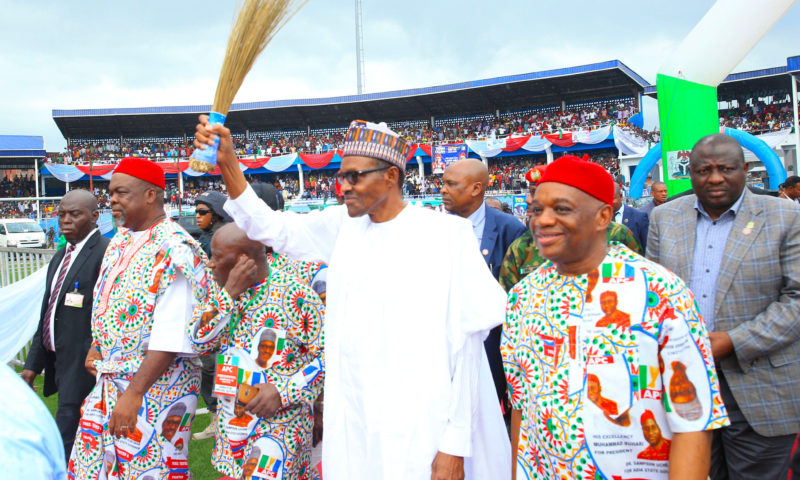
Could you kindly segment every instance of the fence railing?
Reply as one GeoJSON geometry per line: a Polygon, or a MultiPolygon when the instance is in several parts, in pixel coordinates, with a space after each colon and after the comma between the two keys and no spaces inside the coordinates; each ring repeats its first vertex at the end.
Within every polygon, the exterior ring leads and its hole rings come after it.
{"type": "Polygon", "coordinates": [[[0,247],[0,287],[4,287],[19,280],[36,271],[43,266],[47,266],[56,251],[53,249],[12,248],[0,247]]]}
{"type": "MultiPolygon", "coordinates": [[[[0,287],[4,287],[22,279],[41,268],[48,265],[56,250],[52,249],[10,248],[0,247],[0,287]]],[[[23,347],[23,348],[14,358],[11,362],[14,366],[23,366],[30,347],[30,342],[23,347]]]]}

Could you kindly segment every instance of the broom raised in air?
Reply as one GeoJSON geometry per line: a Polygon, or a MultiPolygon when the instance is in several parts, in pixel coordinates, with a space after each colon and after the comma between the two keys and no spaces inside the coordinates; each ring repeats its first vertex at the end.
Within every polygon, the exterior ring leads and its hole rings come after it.
{"type": "MultiPolygon", "coordinates": [[[[256,59],[275,35],[296,12],[304,5],[307,0],[243,0],[229,38],[212,108],[209,117],[209,124],[224,124],[228,112],[235,96],[256,59]]],[[[214,144],[202,150],[194,150],[188,166],[197,172],[208,172],[216,167],[217,162],[218,138],[214,144]]]]}

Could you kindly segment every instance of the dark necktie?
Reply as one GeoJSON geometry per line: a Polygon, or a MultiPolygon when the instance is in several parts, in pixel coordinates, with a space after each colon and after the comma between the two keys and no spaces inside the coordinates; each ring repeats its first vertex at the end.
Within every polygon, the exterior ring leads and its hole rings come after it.
{"type": "Polygon", "coordinates": [[[43,321],[42,343],[49,351],[54,351],[54,340],[50,326],[50,319],[58,299],[69,265],[72,252],[76,246],[70,244],[67,248],[65,255],[60,268],[56,284],[51,292],[47,309],[43,321]]]}

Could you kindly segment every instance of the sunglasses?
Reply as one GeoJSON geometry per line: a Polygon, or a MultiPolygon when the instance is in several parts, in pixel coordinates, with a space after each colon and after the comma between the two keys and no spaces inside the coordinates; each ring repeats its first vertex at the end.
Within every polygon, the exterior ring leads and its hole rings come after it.
{"type": "Polygon", "coordinates": [[[211,213],[211,210],[201,209],[196,209],[196,215],[198,215],[203,216],[208,214],[211,213]]]}
{"type": "Polygon", "coordinates": [[[362,170],[354,170],[340,171],[335,174],[340,183],[345,181],[352,186],[356,185],[360,177],[366,174],[379,171],[388,170],[389,166],[375,168],[362,170]]]}

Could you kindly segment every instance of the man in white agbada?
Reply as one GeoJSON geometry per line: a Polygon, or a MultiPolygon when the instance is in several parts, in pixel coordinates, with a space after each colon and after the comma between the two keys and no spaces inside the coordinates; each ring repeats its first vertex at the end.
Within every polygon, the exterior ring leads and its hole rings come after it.
{"type": "Polygon", "coordinates": [[[329,264],[326,320],[324,326],[326,367],[323,454],[323,472],[326,480],[425,479],[510,479],[510,447],[482,343],[490,329],[503,322],[506,297],[481,258],[469,221],[405,204],[401,195],[409,146],[386,126],[354,120],[347,134],[339,177],[346,204],[303,215],[272,211],[255,195],[243,176],[232,148],[229,130],[220,125],[211,126],[203,115],[197,127],[195,146],[202,149],[220,137],[218,160],[230,197],[224,208],[249,237],[293,257],[329,264]]]}

